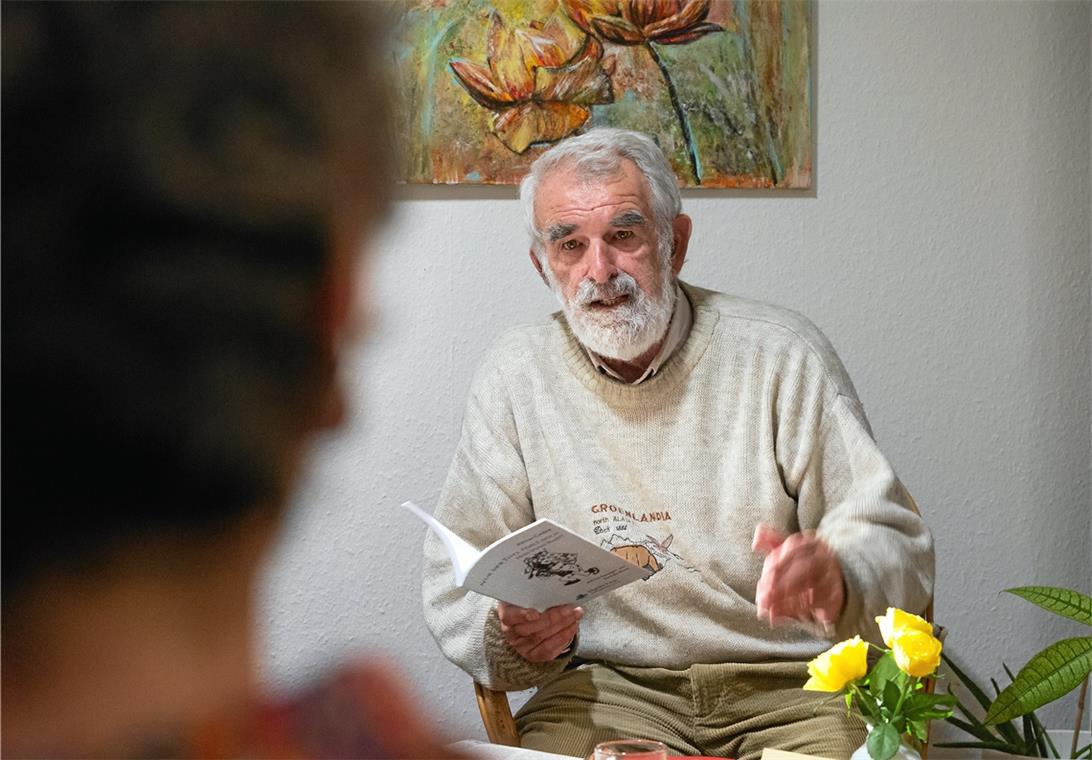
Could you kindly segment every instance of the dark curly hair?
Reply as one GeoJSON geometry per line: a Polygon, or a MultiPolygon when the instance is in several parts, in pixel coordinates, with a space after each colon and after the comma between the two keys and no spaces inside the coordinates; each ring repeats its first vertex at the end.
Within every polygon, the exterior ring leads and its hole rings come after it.
{"type": "Polygon", "coordinates": [[[95,563],[118,546],[153,534],[201,538],[262,505],[276,509],[283,503],[285,457],[313,426],[333,382],[331,349],[321,338],[320,315],[328,271],[330,215],[334,205],[355,198],[362,218],[381,212],[387,198],[389,149],[381,73],[374,69],[377,43],[354,3],[4,3],[2,57],[3,594],[5,603],[46,569],[95,563]]]}

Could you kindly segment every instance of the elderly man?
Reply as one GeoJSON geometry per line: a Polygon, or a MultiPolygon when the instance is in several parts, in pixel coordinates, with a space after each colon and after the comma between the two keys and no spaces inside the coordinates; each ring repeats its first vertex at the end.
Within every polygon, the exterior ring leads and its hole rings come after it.
{"type": "Polygon", "coordinates": [[[657,145],[645,135],[614,129],[596,129],[551,148],[536,161],[520,190],[532,236],[531,262],[562,304],[561,313],[542,324],[510,330],[498,339],[472,383],[462,435],[436,515],[470,541],[482,546],[538,518],[548,517],[655,571],[651,577],[589,602],[585,608],[521,609],[456,589],[440,542],[427,538],[424,584],[426,618],[445,655],[487,686],[539,689],[517,716],[524,746],[582,757],[599,741],[626,735],[660,739],[675,753],[754,758],[767,746],[844,757],[863,741],[863,729],[840,704],[802,691],[807,661],[839,637],[877,633],[873,617],[892,605],[920,612],[930,599],[933,573],[932,538],[873,438],[852,384],[829,342],[807,319],[786,310],[690,286],[678,280],[692,232],[672,172],[657,145]]]}

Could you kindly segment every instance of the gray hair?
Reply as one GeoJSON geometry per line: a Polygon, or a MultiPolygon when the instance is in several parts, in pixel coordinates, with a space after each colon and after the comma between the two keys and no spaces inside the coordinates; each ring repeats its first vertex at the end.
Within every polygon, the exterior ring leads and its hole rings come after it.
{"type": "Polygon", "coordinates": [[[670,257],[672,235],[671,224],[681,212],[682,204],[676,176],[660,147],[647,134],[618,128],[598,127],[585,133],[562,141],[545,152],[535,161],[520,185],[520,196],[526,223],[536,255],[541,255],[543,248],[543,234],[535,224],[535,199],[538,187],[542,181],[550,172],[563,167],[578,168],[585,176],[600,177],[613,176],[620,172],[622,160],[632,160],[645,179],[649,192],[654,226],[660,238],[661,248],[670,257]]]}

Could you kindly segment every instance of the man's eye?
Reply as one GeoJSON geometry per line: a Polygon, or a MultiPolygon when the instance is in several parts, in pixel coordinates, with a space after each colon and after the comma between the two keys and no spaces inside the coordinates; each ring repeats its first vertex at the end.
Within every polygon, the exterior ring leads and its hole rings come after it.
{"type": "Polygon", "coordinates": [[[579,246],[579,242],[575,240],[571,239],[563,242],[560,245],[561,250],[568,251],[576,250],[579,246]]]}
{"type": "Polygon", "coordinates": [[[632,238],[634,235],[634,231],[627,229],[623,229],[616,231],[615,236],[616,240],[626,240],[632,238]]]}

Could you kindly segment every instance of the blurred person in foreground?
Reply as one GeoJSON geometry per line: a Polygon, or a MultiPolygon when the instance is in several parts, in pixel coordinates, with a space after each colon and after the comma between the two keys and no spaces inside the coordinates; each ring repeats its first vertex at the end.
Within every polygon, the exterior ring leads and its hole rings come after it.
{"type": "Polygon", "coordinates": [[[4,756],[264,755],[428,756],[439,750],[415,721],[396,680],[375,664],[353,668],[297,699],[261,709],[251,675],[255,575],[282,522],[285,504],[313,435],[337,424],[343,412],[337,356],[354,332],[354,288],[362,245],[386,208],[389,149],[373,25],[354,4],[8,4],[3,18],[3,740],[4,756]]]}

